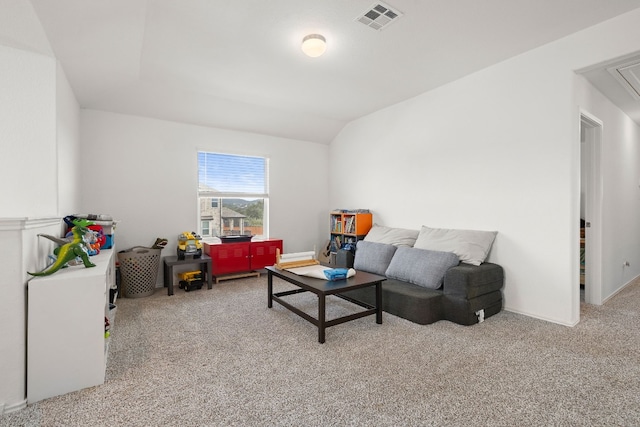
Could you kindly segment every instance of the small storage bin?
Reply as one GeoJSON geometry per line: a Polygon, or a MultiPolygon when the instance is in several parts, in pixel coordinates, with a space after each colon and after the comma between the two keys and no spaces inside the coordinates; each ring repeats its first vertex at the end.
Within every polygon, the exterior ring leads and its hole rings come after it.
{"type": "Polygon", "coordinates": [[[222,243],[233,243],[244,242],[248,242],[252,240],[252,236],[250,235],[229,235],[225,236],[221,236],[219,237],[222,243]]]}
{"type": "Polygon", "coordinates": [[[101,249],[109,249],[113,248],[114,244],[114,239],[115,235],[111,234],[105,234],[105,243],[102,247],[101,249]]]}
{"type": "Polygon", "coordinates": [[[122,286],[123,296],[129,298],[144,297],[153,294],[155,289],[157,276],[160,265],[160,258],[161,249],[155,249],[144,247],[134,247],[129,250],[119,252],[118,257],[122,282],[122,286]]]}

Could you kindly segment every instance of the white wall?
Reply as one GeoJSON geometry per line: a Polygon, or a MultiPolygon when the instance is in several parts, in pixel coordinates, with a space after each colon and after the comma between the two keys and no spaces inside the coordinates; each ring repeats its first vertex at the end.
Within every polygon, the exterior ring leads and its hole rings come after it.
{"type": "Polygon", "coordinates": [[[595,88],[583,76],[576,76],[576,95],[580,106],[594,116],[603,121],[601,156],[601,167],[603,179],[603,211],[602,218],[603,250],[602,293],[605,298],[614,294],[640,274],[640,221],[638,220],[640,211],[640,127],[595,88]],[[625,261],[631,262],[629,267],[623,267],[625,261]]]}
{"type": "Polygon", "coordinates": [[[61,66],[57,65],[57,127],[56,131],[57,151],[58,195],[58,215],[63,216],[79,212],[80,182],[83,178],[79,172],[80,158],[79,120],[80,112],[78,103],[61,66]]]}
{"type": "Polygon", "coordinates": [[[25,217],[52,215],[57,214],[56,143],[56,64],[54,58],[4,46],[0,44],[0,71],[2,69],[0,107],[0,134],[2,138],[0,145],[0,196],[0,217],[25,217]]]}
{"type": "Polygon", "coordinates": [[[246,155],[264,156],[270,158],[270,237],[283,239],[285,253],[309,250],[326,240],[328,231],[328,146],[314,143],[218,129],[91,110],[81,110],[82,170],[83,181],[81,210],[91,213],[110,213],[118,222],[115,241],[119,251],[136,246],[151,246],[157,237],[167,238],[169,243],[162,256],[174,255],[178,236],[182,231],[197,229],[197,151],[201,150],[246,155]]]}
{"type": "MultiPolygon", "coordinates": [[[[506,309],[568,325],[575,324],[579,318],[578,292],[579,274],[579,223],[580,159],[578,125],[579,108],[573,92],[574,70],[640,49],[640,11],[635,11],[516,57],[404,102],[351,122],[332,143],[330,157],[330,202],[332,206],[354,206],[373,209],[375,223],[417,229],[423,226],[495,230],[499,232],[489,259],[505,267],[506,282],[504,292],[506,309]],[[340,177],[344,158],[359,158],[354,180],[347,186],[340,177]]],[[[639,210],[625,214],[640,217],[639,210]]],[[[636,170],[640,167],[634,158],[636,170]]]]}

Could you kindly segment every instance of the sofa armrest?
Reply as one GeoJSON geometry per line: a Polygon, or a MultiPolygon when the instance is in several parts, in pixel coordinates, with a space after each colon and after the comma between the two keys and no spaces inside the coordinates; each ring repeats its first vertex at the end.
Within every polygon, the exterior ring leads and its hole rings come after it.
{"type": "Polygon", "coordinates": [[[460,265],[450,268],[445,274],[443,290],[444,294],[449,296],[470,299],[478,297],[503,288],[504,282],[504,272],[502,267],[496,264],[490,263],[484,263],[478,266],[462,263],[458,264],[460,265]]]}

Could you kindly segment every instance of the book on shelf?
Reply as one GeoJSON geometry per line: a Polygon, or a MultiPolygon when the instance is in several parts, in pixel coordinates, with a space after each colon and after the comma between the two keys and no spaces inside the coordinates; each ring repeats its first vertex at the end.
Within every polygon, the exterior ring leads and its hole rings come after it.
{"type": "Polygon", "coordinates": [[[331,223],[331,228],[332,232],[341,233],[342,231],[342,224],[341,217],[339,216],[332,216],[331,219],[332,225],[331,223]]]}
{"type": "Polygon", "coordinates": [[[348,233],[353,234],[355,231],[355,216],[351,216],[347,218],[346,217],[345,226],[345,233],[348,233]]]}

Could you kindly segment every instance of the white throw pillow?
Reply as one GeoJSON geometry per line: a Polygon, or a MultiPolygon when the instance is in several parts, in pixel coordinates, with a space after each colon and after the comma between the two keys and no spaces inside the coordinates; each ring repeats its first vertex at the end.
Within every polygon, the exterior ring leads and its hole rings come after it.
{"type": "Polygon", "coordinates": [[[397,246],[413,246],[418,236],[419,232],[418,230],[412,230],[400,228],[387,227],[374,224],[364,239],[365,241],[379,243],[389,244],[397,246]]]}
{"type": "Polygon", "coordinates": [[[480,265],[487,257],[497,233],[496,231],[467,230],[445,229],[438,229],[422,226],[418,237],[414,246],[416,248],[438,251],[443,251],[454,252],[462,262],[474,265],[480,265]]]}

